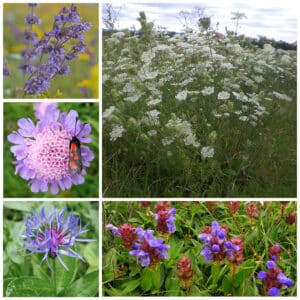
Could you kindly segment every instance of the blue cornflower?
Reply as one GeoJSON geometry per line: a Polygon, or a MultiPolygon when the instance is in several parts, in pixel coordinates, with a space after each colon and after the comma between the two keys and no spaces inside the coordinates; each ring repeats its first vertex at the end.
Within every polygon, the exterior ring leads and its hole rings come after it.
{"type": "Polygon", "coordinates": [[[200,253],[203,257],[205,262],[208,263],[212,261],[212,260],[217,261],[222,261],[226,258],[233,260],[234,256],[240,249],[239,247],[230,241],[227,241],[227,234],[228,228],[225,226],[220,226],[217,221],[213,221],[211,226],[203,228],[202,233],[198,236],[203,242],[203,248],[200,253]]]}
{"type": "Polygon", "coordinates": [[[65,209],[55,211],[47,214],[46,215],[44,206],[41,210],[40,214],[33,212],[32,215],[24,217],[25,225],[25,232],[20,238],[24,246],[24,248],[30,252],[28,255],[35,253],[44,253],[42,262],[46,261],[46,263],[53,272],[51,265],[48,260],[48,258],[57,258],[64,268],[69,271],[61,256],[64,255],[71,257],[78,258],[85,262],[83,258],[71,248],[76,242],[91,242],[96,240],[81,238],[77,237],[87,231],[86,226],[82,227],[81,222],[81,218],[72,214],[65,215],[65,209]]]}
{"type": "Polygon", "coordinates": [[[154,231],[149,229],[145,230],[141,228],[136,228],[135,232],[138,237],[138,241],[133,244],[133,250],[129,252],[131,255],[136,256],[138,260],[141,264],[144,267],[157,264],[160,260],[168,258],[167,250],[169,250],[170,246],[164,243],[163,239],[155,238],[153,235],[154,231]]]}

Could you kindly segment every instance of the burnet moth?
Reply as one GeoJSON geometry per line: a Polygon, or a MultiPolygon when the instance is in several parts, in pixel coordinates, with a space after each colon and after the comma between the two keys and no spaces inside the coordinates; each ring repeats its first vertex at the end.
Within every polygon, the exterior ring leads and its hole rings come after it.
{"type": "Polygon", "coordinates": [[[81,145],[79,140],[77,136],[83,129],[87,123],[82,124],[80,131],[76,134],[77,121],[78,119],[76,118],[75,128],[74,133],[74,135],[70,141],[69,148],[69,160],[68,164],[69,170],[71,174],[72,175],[80,173],[82,169],[82,162],[81,149],[81,145]]]}

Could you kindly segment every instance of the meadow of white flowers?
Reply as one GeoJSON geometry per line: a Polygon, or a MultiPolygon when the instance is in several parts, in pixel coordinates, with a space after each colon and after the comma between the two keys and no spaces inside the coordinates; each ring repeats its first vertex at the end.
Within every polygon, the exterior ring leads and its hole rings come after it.
{"type": "MultiPolygon", "coordinates": [[[[203,195],[215,185],[222,186],[222,176],[232,177],[225,182],[237,185],[237,179],[243,175],[247,180],[256,174],[246,177],[255,162],[255,153],[261,150],[261,145],[266,142],[265,135],[272,135],[272,123],[284,118],[285,113],[296,109],[296,51],[287,51],[273,48],[269,43],[260,48],[252,44],[241,46],[238,38],[230,37],[219,40],[214,32],[177,34],[173,36],[154,31],[147,35],[133,35],[128,31],[104,35],[103,66],[103,127],[104,179],[119,183],[127,180],[120,174],[131,174],[133,182],[138,181],[145,184],[145,196],[165,189],[160,187],[152,193],[152,186],[165,185],[182,186],[183,195],[203,195]]],[[[216,197],[224,188],[217,188],[216,197]]],[[[129,186],[126,193],[131,194],[129,186]]]]}

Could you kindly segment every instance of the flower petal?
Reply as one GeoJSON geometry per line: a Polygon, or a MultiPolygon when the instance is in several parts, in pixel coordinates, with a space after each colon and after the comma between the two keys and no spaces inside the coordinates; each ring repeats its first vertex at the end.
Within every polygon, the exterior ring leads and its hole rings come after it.
{"type": "Polygon", "coordinates": [[[28,118],[23,118],[18,121],[19,131],[18,129],[19,134],[25,137],[29,137],[32,136],[35,129],[35,126],[32,120],[28,118]]]}

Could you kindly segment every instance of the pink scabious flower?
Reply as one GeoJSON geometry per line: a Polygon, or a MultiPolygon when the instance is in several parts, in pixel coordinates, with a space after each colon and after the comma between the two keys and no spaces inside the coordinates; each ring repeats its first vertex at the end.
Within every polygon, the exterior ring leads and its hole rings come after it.
{"type": "MultiPolygon", "coordinates": [[[[29,185],[33,193],[42,192],[47,192],[49,188],[52,194],[56,194],[61,190],[71,189],[72,184],[76,185],[83,184],[86,171],[83,169],[74,174],[69,171],[69,162],[70,142],[73,136],[76,136],[80,143],[89,143],[93,140],[88,136],[91,131],[91,125],[78,121],[78,113],[72,110],[67,113],[58,111],[56,102],[46,104],[35,104],[35,114],[38,120],[36,124],[30,119],[23,118],[18,121],[19,130],[8,135],[8,140],[15,145],[10,149],[16,159],[14,163],[16,166],[16,174],[18,174],[24,179],[29,181],[29,185]]],[[[89,167],[94,156],[88,146],[81,145],[81,158],[83,167],[89,167]]]]}

